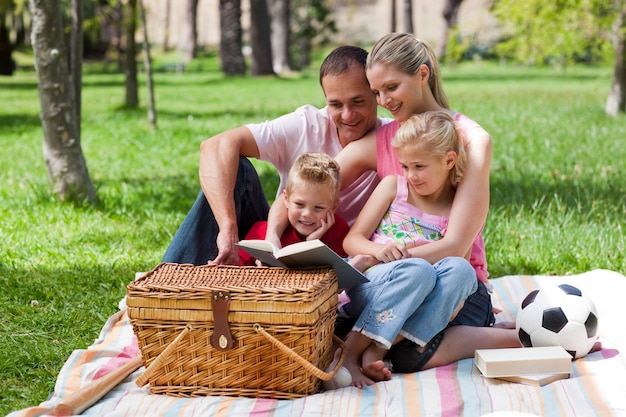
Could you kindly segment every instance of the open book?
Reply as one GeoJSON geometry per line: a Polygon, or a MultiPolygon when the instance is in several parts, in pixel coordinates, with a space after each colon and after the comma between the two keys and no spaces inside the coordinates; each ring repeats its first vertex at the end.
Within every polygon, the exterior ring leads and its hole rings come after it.
{"type": "Polygon", "coordinates": [[[271,266],[287,268],[296,268],[322,266],[330,266],[334,268],[338,279],[338,284],[339,288],[347,288],[368,281],[366,277],[320,240],[316,240],[304,241],[289,245],[279,249],[269,242],[264,240],[243,240],[237,243],[238,248],[239,247],[264,264],[271,266]]]}

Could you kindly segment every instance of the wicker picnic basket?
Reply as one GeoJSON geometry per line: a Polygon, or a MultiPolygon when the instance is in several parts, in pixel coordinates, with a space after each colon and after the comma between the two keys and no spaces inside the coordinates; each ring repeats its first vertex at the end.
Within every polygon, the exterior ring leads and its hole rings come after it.
{"type": "Polygon", "coordinates": [[[333,334],[337,303],[337,279],[332,268],[287,269],[267,267],[202,266],[163,263],[128,285],[126,302],[129,316],[147,370],[136,381],[139,386],[149,383],[151,393],[181,396],[223,395],[291,399],[316,393],[321,389],[321,380],[330,380],[339,366],[328,372],[323,371],[330,365],[334,338],[333,334]]]}

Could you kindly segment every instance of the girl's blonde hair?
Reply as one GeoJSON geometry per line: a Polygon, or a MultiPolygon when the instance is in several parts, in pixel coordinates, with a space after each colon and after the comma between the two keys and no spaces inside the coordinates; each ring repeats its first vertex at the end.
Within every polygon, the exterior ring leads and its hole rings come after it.
{"type": "Polygon", "coordinates": [[[369,69],[376,64],[382,64],[391,65],[399,71],[409,75],[417,74],[421,65],[426,65],[429,69],[429,86],[434,97],[438,104],[444,108],[449,109],[449,103],[442,86],[440,67],[436,55],[430,46],[425,42],[408,33],[390,33],[379,39],[373,47],[367,58],[366,65],[366,69],[369,69]]]}
{"type": "Polygon", "coordinates": [[[457,161],[449,173],[449,178],[452,185],[456,187],[462,178],[465,168],[467,158],[462,133],[453,117],[447,111],[429,111],[421,114],[413,115],[406,121],[402,123],[390,144],[396,149],[408,146],[420,146],[420,149],[431,154],[436,155],[445,156],[448,152],[453,151],[457,154],[457,161]]]}
{"type": "Polygon", "coordinates": [[[301,181],[313,184],[318,184],[327,186],[332,195],[333,204],[338,204],[341,185],[340,180],[340,168],[337,162],[331,157],[324,153],[304,153],[297,158],[289,172],[286,188],[286,193],[289,194],[293,191],[294,184],[301,181]]]}

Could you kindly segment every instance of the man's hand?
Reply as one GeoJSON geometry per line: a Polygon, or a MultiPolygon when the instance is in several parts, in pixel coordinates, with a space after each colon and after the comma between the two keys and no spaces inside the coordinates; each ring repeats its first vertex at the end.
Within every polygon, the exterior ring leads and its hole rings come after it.
{"type": "Polygon", "coordinates": [[[207,264],[214,265],[240,265],[239,249],[234,245],[239,241],[237,233],[224,232],[220,231],[217,237],[216,243],[218,248],[218,256],[213,260],[209,260],[207,264]]]}
{"type": "Polygon", "coordinates": [[[307,236],[306,240],[321,239],[332,226],[334,225],[335,221],[334,210],[329,210],[326,214],[325,219],[321,219],[321,223],[320,227],[307,236]]]}
{"type": "Polygon", "coordinates": [[[376,258],[382,262],[390,262],[411,257],[407,249],[403,244],[399,243],[393,243],[382,246],[381,248],[376,254],[376,258]]]}

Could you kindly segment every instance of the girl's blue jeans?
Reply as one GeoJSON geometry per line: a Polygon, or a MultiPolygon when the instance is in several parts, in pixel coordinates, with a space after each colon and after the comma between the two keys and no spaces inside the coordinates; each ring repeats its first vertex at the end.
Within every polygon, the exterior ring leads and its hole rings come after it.
{"type": "Polygon", "coordinates": [[[447,326],[453,314],[458,308],[460,304],[476,291],[478,285],[474,269],[466,259],[458,257],[448,257],[432,265],[421,258],[410,258],[377,265],[369,270],[366,275],[370,281],[351,288],[348,292],[351,301],[344,307],[346,314],[358,318],[352,330],[358,331],[389,349],[398,335],[402,336],[422,346],[424,345],[447,326]]]}

